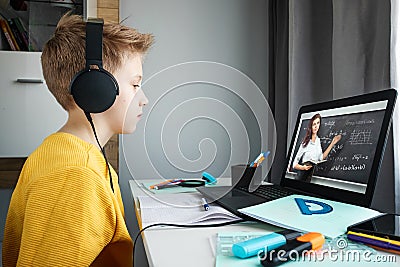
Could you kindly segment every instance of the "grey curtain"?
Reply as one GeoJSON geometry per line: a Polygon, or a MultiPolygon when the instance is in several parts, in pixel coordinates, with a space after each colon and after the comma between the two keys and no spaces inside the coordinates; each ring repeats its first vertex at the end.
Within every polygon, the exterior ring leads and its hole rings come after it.
{"type": "MultiPolygon", "coordinates": [[[[391,9],[390,0],[289,0],[289,47],[287,100],[282,100],[284,104],[288,103],[288,137],[286,142],[290,141],[298,109],[302,105],[355,95],[390,88],[390,17],[391,9]]],[[[372,207],[387,212],[394,212],[395,204],[393,162],[393,142],[391,134],[388,141],[372,207]]]]}
{"type": "Polygon", "coordinates": [[[268,88],[268,101],[272,111],[275,120],[277,133],[277,142],[275,155],[271,170],[268,177],[269,182],[278,183],[282,173],[286,156],[286,142],[288,134],[287,128],[288,122],[288,85],[289,81],[288,76],[288,51],[289,29],[289,0],[268,0],[269,33],[268,36],[269,44],[268,61],[269,59],[268,88]]]}

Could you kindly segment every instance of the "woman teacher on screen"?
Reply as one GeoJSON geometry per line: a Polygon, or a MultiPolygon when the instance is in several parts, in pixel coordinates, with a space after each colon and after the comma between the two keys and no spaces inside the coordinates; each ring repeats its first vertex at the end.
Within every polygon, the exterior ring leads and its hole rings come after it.
{"type": "Polygon", "coordinates": [[[315,114],[310,120],[306,132],[306,134],[300,146],[293,163],[293,167],[297,172],[297,179],[306,181],[310,183],[314,168],[314,166],[321,161],[325,160],[330,152],[334,145],[340,141],[342,135],[337,135],[333,138],[331,142],[324,152],[322,150],[320,139],[318,136],[318,132],[320,128],[321,118],[320,114],[315,114]]]}

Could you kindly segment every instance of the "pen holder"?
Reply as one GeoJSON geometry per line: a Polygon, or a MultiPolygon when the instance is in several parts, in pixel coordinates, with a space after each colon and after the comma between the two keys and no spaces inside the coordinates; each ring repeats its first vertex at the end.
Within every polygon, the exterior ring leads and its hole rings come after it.
{"type": "Polygon", "coordinates": [[[251,167],[247,164],[240,164],[236,165],[232,165],[231,167],[231,171],[232,185],[247,187],[250,189],[254,189],[260,185],[262,181],[262,166],[255,167],[251,167]]]}

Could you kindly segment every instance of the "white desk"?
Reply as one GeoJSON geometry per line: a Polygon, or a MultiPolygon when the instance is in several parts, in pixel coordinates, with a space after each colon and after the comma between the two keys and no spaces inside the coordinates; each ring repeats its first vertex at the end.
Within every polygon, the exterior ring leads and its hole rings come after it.
{"type": "MultiPolygon", "coordinates": [[[[271,225],[258,223],[254,224],[241,223],[233,225],[221,227],[193,228],[151,228],[145,231],[142,235],[144,245],[148,260],[150,266],[161,267],[165,267],[174,266],[178,267],[182,266],[201,267],[215,267],[215,245],[213,242],[218,232],[236,232],[240,231],[259,232],[265,231],[266,233],[279,230],[280,229],[271,225]]],[[[366,265],[373,266],[398,266],[400,260],[400,256],[396,255],[395,262],[388,263],[378,262],[364,262],[366,261],[357,262],[353,261],[349,262],[338,261],[310,262],[292,262],[280,265],[284,267],[319,264],[318,266],[350,266],[362,266],[366,265]]],[[[132,181],[129,182],[134,200],[139,225],[141,228],[140,213],[137,197],[147,194],[138,185],[143,181],[132,181]]],[[[392,256],[395,254],[382,253],[382,255],[392,256]]],[[[151,182],[149,179],[145,182],[151,182]]]]}
{"type": "MultiPolygon", "coordinates": [[[[142,236],[145,249],[148,260],[150,266],[160,267],[171,266],[211,267],[215,266],[215,257],[213,249],[215,246],[212,241],[218,232],[235,232],[239,231],[260,232],[265,231],[267,233],[281,229],[271,225],[256,223],[243,223],[221,227],[193,228],[152,228],[145,230],[142,236]]],[[[140,212],[137,197],[147,195],[139,185],[142,181],[134,181],[129,181],[135,205],[139,226],[141,227],[140,216],[140,212]]],[[[151,182],[151,180],[146,180],[146,182],[151,182]]],[[[155,184],[160,181],[154,181],[155,184]]]]}

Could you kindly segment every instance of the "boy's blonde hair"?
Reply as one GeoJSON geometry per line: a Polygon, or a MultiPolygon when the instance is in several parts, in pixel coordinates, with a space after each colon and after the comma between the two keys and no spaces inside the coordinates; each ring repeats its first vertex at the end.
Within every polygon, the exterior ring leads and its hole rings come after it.
{"type": "MultiPolygon", "coordinates": [[[[74,106],[74,101],[72,96],[69,91],[69,86],[72,79],[76,73],[85,68],[85,45],[86,25],[81,16],[66,14],[61,18],[51,39],[49,39],[43,48],[41,59],[43,73],[48,88],[63,108],[68,111],[74,106]]],[[[103,68],[111,73],[113,73],[119,69],[124,62],[125,57],[134,54],[145,54],[153,42],[153,36],[150,34],[143,34],[132,28],[118,24],[105,23],[103,29],[103,68]]]]}

